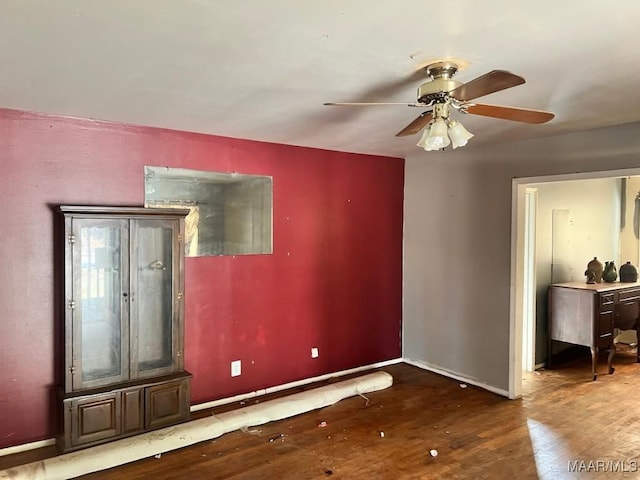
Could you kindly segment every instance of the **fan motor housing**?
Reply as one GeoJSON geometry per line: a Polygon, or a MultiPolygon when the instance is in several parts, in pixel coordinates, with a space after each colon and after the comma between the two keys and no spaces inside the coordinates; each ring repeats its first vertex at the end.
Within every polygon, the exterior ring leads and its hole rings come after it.
{"type": "Polygon", "coordinates": [[[418,102],[428,105],[445,101],[446,98],[449,92],[463,84],[450,78],[438,78],[424,83],[418,87],[418,102]]]}

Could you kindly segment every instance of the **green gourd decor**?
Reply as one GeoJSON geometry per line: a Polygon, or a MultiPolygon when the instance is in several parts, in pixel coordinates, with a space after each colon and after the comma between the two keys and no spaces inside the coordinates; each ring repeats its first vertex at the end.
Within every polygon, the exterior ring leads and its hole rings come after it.
{"type": "Polygon", "coordinates": [[[615,265],[614,261],[606,261],[603,273],[602,278],[605,282],[611,283],[616,281],[618,276],[617,269],[615,265]]]}

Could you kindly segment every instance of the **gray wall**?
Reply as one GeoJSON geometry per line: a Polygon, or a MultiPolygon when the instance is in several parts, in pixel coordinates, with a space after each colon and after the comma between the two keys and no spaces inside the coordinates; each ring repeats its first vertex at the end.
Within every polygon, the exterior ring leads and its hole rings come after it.
{"type": "Polygon", "coordinates": [[[470,147],[444,153],[423,151],[417,148],[415,155],[406,159],[405,176],[404,312],[403,317],[403,353],[405,357],[506,391],[509,386],[510,264],[512,178],[613,170],[640,167],[640,123],[505,145],[493,148],[470,147]]]}

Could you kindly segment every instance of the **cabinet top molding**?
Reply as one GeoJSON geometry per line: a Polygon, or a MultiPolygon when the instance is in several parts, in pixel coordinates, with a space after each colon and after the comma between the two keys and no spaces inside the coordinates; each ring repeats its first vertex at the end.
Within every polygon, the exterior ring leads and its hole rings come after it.
{"type": "Polygon", "coordinates": [[[59,210],[65,214],[75,214],[79,215],[94,214],[102,214],[136,216],[172,215],[185,216],[189,214],[189,209],[173,208],[158,208],[136,207],[126,206],[122,207],[118,206],[87,206],[65,205],[60,205],[59,210]]]}

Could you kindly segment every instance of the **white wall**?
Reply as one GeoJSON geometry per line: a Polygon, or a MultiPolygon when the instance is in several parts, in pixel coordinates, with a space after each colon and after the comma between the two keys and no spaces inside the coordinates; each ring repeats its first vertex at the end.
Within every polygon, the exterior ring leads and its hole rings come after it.
{"type": "Polygon", "coordinates": [[[613,170],[640,167],[640,123],[580,133],[486,148],[469,147],[447,152],[425,152],[417,148],[415,155],[406,159],[405,182],[404,303],[403,326],[403,351],[405,358],[506,391],[509,387],[510,266],[512,178],[613,170]]]}
{"type": "Polygon", "coordinates": [[[547,285],[553,281],[587,281],[584,273],[588,263],[596,255],[602,263],[612,260],[618,265],[620,224],[620,178],[603,178],[557,182],[535,185],[538,191],[536,238],[536,272],[538,284],[547,285]],[[553,211],[559,209],[568,210],[570,219],[565,240],[568,246],[564,255],[558,257],[556,248],[555,262],[559,261],[566,267],[552,277],[552,242],[553,236],[552,221],[553,211]]]}

